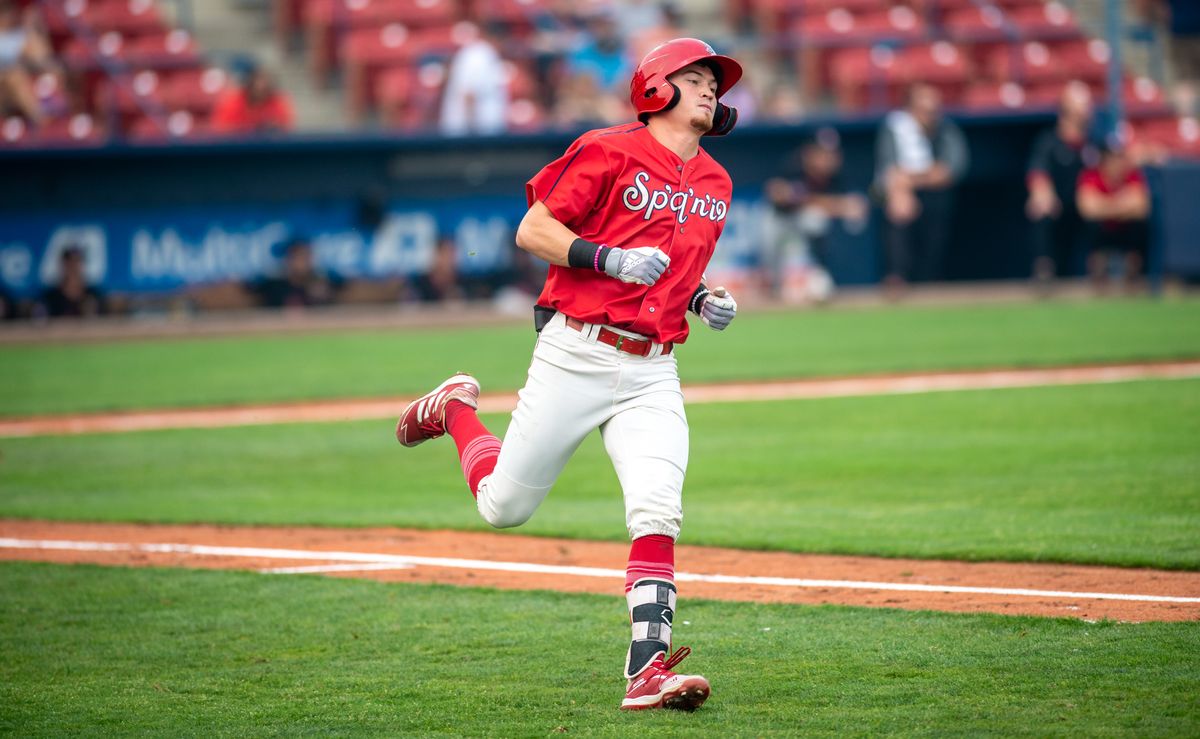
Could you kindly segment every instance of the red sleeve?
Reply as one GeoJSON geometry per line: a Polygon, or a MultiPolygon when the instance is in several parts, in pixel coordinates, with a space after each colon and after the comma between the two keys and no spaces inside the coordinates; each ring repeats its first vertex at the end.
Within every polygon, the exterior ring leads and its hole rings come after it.
{"type": "Polygon", "coordinates": [[[1077,183],[1077,190],[1088,188],[1103,192],[1100,181],[1100,175],[1097,169],[1085,169],[1080,174],[1077,183]]]}
{"type": "Polygon", "coordinates": [[[596,209],[597,205],[609,192],[613,178],[607,152],[598,142],[579,139],[560,158],[547,165],[526,184],[527,204],[531,206],[538,201],[542,201],[558,221],[569,227],[577,226],[584,218],[596,209]]]}
{"type": "Polygon", "coordinates": [[[272,109],[271,124],[277,129],[281,131],[289,131],[293,128],[294,122],[294,112],[289,98],[286,95],[278,94],[274,97],[272,109]]]}
{"type": "Polygon", "coordinates": [[[1125,185],[1138,185],[1144,188],[1148,185],[1144,174],[1142,170],[1138,168],[1134,168],[1127,174],[1125,185]]]}
{"type": "Polygon", "coordinates": [[[230,132],[240,130],[241,124],[243,103],[240,91],[233,90],[222,96],[216,101],[210,124],[214,130],[220,132],[230,132]]]}

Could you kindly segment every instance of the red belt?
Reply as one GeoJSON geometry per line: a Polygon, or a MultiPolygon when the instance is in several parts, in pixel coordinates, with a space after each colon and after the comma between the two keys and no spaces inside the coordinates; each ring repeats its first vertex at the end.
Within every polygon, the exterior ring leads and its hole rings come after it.
{"type": "MultiPolygon", "coordinates": [[[[623,335],[604,327],[600,327],[596,337],[599,342],[612,346],[617,350],[644,357],[652,352],[655,342],[648,340],[637,340],[623,335]]],[[[581,332],[586,324],[582,321],[569,317],[565,317],[566,326],[581,332]]],[[[662,355],[669,354],[673,347],[671,342],[662,344],[662,355]]]]}

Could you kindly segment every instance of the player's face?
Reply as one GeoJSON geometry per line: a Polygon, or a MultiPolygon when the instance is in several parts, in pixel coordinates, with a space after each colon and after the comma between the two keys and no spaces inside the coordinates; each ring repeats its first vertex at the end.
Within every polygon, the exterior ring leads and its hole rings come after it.
{"type": "Polygon", "coordinates": [[[717,82],[714,73],[706,65],[692,64],[667,78],[681,91],[679,102],[671,112],[675,114],[698,132],[704,133],[711,129],[717,102],[717,82]]]}

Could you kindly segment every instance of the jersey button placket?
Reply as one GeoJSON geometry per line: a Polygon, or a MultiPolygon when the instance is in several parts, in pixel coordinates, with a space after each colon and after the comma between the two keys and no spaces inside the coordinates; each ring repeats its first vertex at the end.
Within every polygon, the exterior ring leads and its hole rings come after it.
{"type": "MultiPolygon", "coordinates": [[[[690,166],[685,173],[685,166],[679,165],[676,170],[681,173],[678,187],[680,192],[686,192],[688,188],[687,177],[691,170],[690,166]]],[[[676,219],[676,226],[680,234],[686,233],[686,228],[676,219]]]]}

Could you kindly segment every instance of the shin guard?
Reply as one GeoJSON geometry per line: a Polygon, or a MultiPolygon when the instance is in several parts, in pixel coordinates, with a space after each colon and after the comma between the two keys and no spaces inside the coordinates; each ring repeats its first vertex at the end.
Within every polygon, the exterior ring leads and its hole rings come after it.
{"type": "Polygon", "coordinates": [[[670,651],[672,626],[677,596],[675,584],[667,580],[646,578],[637,581],[626,595],[632,624],[632,641],[627,655],[625,678],[631,679],[639,673],[657,657],[664,657],[670,651]]]}

